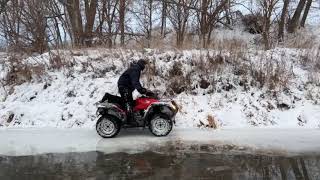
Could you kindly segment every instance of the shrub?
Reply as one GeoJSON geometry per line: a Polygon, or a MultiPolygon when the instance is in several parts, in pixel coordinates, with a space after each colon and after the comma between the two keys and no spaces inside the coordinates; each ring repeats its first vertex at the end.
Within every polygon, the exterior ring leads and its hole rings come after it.
{"type": "Polygon", "coordinates": [[[252,34],[258,34],[262,33],[263,29],[263,16],[259,13],[255,13],[257,14],[251,14],[243,16],[242,20],[244,27],[245,25],[245,30],[252,34]]]}
{"type": "Polygon", "coordinates": [[[289,81],[293,78],[292,67],[287,64],[284,59],[279,60],[275,59],[271,56],[271,58],[263,57],[262,56],[258,64],[253,63],[251,62],[250,70],[251,72],[251,76],[255,82],[259,83],[257,84],[252,84],[260,87],[260,88],[265,86],[269,89],[272,90],[276,90],[276,89],[280,90],[285,88],[289,85],[289,81]]]}
{"type": "Polygon", "coordinates": [[[49,63],[50,63],[49,65],[51,69],[55,70],[55,69],[59,70],[64,67],[68,67],[72,66],[72,59],[70,56],[70,60],[66,60],[66,59],[63,54],[62,54],[58,51],[54,52],[56,53],[50,52],[49,53],[50,57],[49,58],[49,63]]]}
{"type": "Polygon", "coordinates": [[[182,65],[182,63],[177,61],[175,61],[172,67],[169,71],[169,78],[170,76],[172,77],[179,76],[183,76],[182,65]]]}
{"type": "Polygon", "coordinates": [[[45,66],[42,64],[32,65],[24,63],[21,62],[19,58],[13,55],[14,56],[10,56],[8,61],[9,63],[9,71],[5,79],[6,85],[17,85],[22,84],[22,83],[31,81],[33,78],[38,79],[36,78],[41,78],[44,73],[45,75],[45,66]]]}

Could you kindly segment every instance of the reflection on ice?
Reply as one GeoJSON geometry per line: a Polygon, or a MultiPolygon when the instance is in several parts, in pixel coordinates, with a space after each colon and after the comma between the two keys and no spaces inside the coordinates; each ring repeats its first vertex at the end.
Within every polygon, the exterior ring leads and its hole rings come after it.
{"type": "Polygon", "coordinates": [[[73,153],[61,154],[48,154],[33,156],[7,157],[0,157],[0,179],[9,179],[16,180],[25,179],[31,179],[35,180],[39,179],[169,179],[269,179],[318,179],[320,176],[320,156],[297,156],[293,157],[260,155],[254,154],[232,153],[228,152],[211,154],[212,153],[200,153],[199,150],[189,151],[178,150],[169,146],[164,147],[160,147],[154,151],[149,151],[131,154],[121,152],[108,154],[100,152],[73,153]]]}

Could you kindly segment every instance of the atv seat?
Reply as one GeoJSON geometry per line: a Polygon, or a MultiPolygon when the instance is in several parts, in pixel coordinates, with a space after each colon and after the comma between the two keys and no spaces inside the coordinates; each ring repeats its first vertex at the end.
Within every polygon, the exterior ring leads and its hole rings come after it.
{"type": "Polygon", "coordinates": [[[108,93],[105,93],[105,94],[102,99],[101,102],[105,102],[106,101],[110,103],[117,104],[122,106],[123,104],[122,98],[118,96],[112,95],[108,93]]]}
{"type": "MultiPolygon", "coordinates": [[[[124,105],[125,103],[123,102],[121,97],[117,96],[107,93],[106,92],[101,101],[102,102],[108,101],[106,102],[110,103],[115,104],[124,109],[125,109],[125,105],[124,105]]],[[[133,100],[133,104],[135,108],[136,102],[136,100],[133,100]]]]}

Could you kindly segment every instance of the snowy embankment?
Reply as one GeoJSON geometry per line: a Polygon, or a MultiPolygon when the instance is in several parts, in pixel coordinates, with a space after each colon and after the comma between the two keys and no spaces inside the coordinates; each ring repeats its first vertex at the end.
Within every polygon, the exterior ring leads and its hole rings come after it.
{"type": "Polygon", "coordinates": [[[96,117],[94,104],[107,92],[117,95],[117,79],[132,60],[136,60],[142,57],[147,58],[152,62],[150,67],[140,81],[147,87],[153,90],[158,89],[164,98],[173,98],[180,105],[180,111],[177,116],[177,127],[238,127],[267,126],[287,128],[292,127],[301,127],[318,128],[320,124],[320,99],[319,70],[311,71],[318,62],[306,55],[312,55],[312,51],[308,52],[294,49],[276,49],[268,51],[234,51],[230,52],[198,50],[180,51],[170,51],[148,50],[144,52],[129,50],[83,49],[85,50],[56,51],[38,56],[26,58],[17,62],[28,67],[32,71],[15,77],[15,85],[9,83],[3,87],[4,80],[9,78],[17,64],[10,63],[9,58],[2,58],[0,65],[1,72],[0,77],[2,83],[0,89],[0,127],[60,127],[64,128],[79,127],[94,127],[96,117]],[[29,75],[29,81],[24,80],[25,74],[29,75]]]}

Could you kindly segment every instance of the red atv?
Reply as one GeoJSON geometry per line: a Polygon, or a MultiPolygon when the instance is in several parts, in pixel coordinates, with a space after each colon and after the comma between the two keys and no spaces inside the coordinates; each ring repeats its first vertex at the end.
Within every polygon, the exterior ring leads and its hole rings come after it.
{"type": "Polygon", "coordinates": [[[173,125],[175,116],[178,110],[177,104],[173,101],[169,100],[159,100],[159,98],[155,96],[153,97],[142,96],[134,101],[135,105],[133,111],[136,126],[127,124],[127,117],[124,104],[122,101],[121,97],[116,96],[106,93],[105,95],[98,105],[97,113],[98,117],[98,120],[96,124],[96,130],[99,135],[104,138],[111,138],[116,136],[119,132],[121,128],[145,127],[149,127],[151,133],[158,137],[167,135],[171,132],[173,125]]]}

